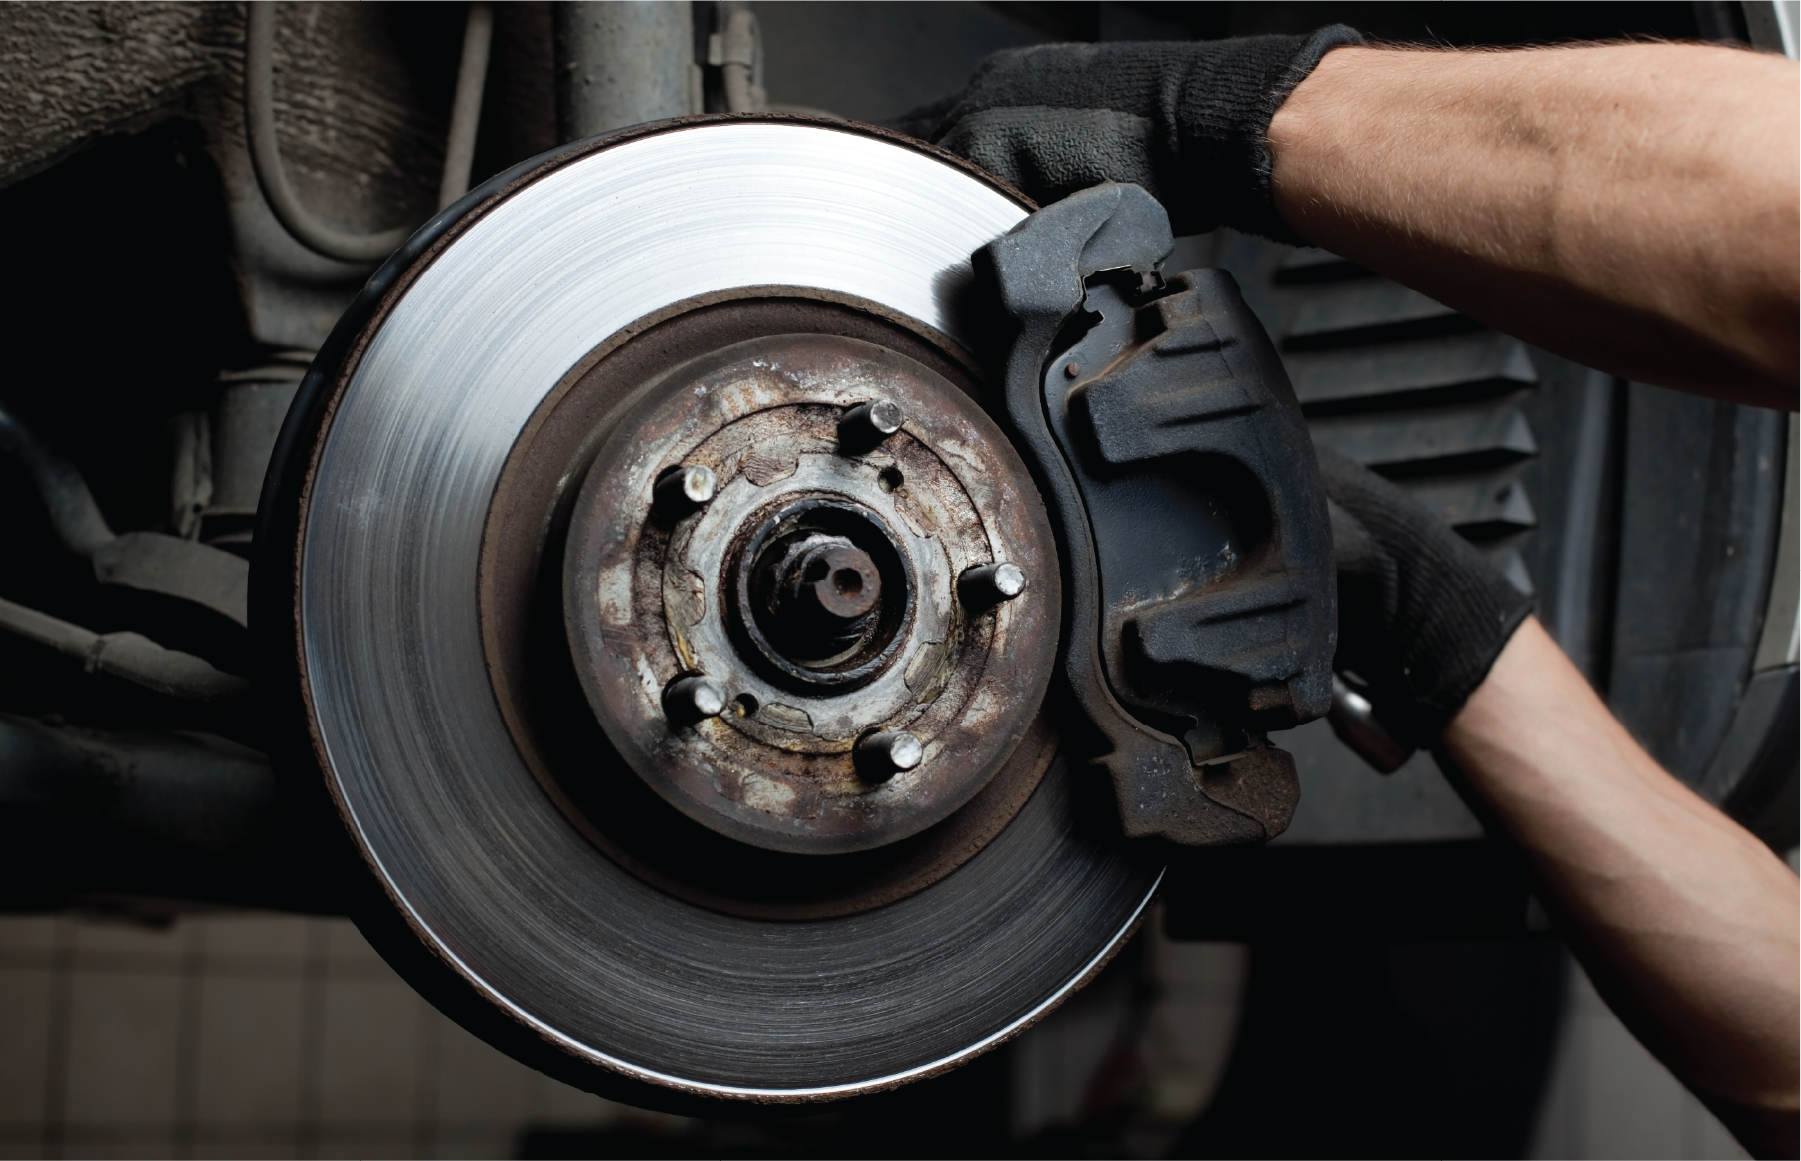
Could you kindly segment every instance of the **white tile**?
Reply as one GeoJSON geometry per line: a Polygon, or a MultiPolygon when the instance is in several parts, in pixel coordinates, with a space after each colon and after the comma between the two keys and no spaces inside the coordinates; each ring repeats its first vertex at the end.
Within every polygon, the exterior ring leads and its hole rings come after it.
{"type": "Polygon", "coordinates": [[[1239,1022],[1239,1007],[1230,1004],[1162,1002],[1152,1008],[1145,1038],[1144,1050],[1149,1066],[1167,1065],[1212,1072],[1222,1071],[1230,1055],[1239,1022]]]}
{"type": "Polygon", "coordinates": [[[319,919],[311,921],[324,927],[326,954],[335,967],[340,966],[378,969],[383,972],[388,972],[386,964],[362,936],[353,923],[347,919],[319,919]]]}
{"type": "Polygon", "coordinates": [[[440,1126],[431,1140],[430,1155],[435,1158],[480,1160],[516,1156],[524,1124],[467,1128],[440,1126]]]}
{"type": "Polygon", "coordinates": [[[534,1072],[530,1120],[535,1125],[599,1126],[611,1123],[632,1109],[534,1072]]]}
{"type": "Polygon", "coordinates": [[[1248,948],[1241,944],[1170,941],[1159,936],[1150,941],[1153,971],[1164,995],[1174,998],[1237,1003],[1241,996],[1249,968],[1248,948]]]}
{"type": "Polygon", "coordinates": [[[290,1127],[287,1140],[271,1142],[261,1138],[254,1141],[196,1141],[189,1153],[189,1161],[295,1161],[299,1155],[299,1133],[290,1127]]]}
{"type": "Polygon", "coordinates": [[[1578,1050],[1566,1025],[1561,1031],[1527,1153],[1531,1161],[1549,1161],[1580,1156],[1579,1149],[1581,1084],[1579,1074],[1578,1050]]]}
{"type": "Polygon", "coordinates": [[[0,950],[19,951],[49,951],[53,949],[61,920],[58,916],[0,916],[0,950]]]}
{"type": "Polygon", "coordinates": [[[436,1119],[440,1122],[523,1122],[531,1115],[533,1091],[542,1075],[513,1060],[434,1011],[424,1017],[439,1023],[436,1068],[436,1119]]]}
{"type": "Polygon", "coordinates": [[[1013,1069],[1012,1120],[1015,1137],[1032,1137],[1046,1127],[1070,1123],[1077,1119],[1092,1076],[1115,1042],[1125,1009],[1106,1000],[1118,998],[1109,994],[1081,994],[1022,1035],[1010,1048],[1013,1069]]]}
{"type": "Polygon", "coordinates": [[[78,966],[91,965],[113,970],[176,971],[179,967],[184,950],[184,933],[180,924],[172,924],[166,928],[156,928],[123,921],[116,922],[83,918],[73,923],[75,961],[78,966]]]}
{"type": "Polygon", "coordinates": [[[272,958],[282,960],[300,960],[306,954],[309,925],[312,921],[305,917],[280,915],[258,912],[245,912],[209,916],[200,921],[209,971],[219,970],[214,964],[215,959],[229,965],[239,957],[272,958]]]}
{"type": "Polygon", "coordinates": [[[291,1123],[299,1118],[300,1070],[304,985],[299,979],[208,977],[201,982],[195,1116],[202,1124],[215,1125],[280,1122],[291,1123]]]}
{"type": "Polygon", "coordinates": [[[48,969],[0,970],[0,1057],[0,1124],[13,1125],[41,1122],[44,1113],[45,1071],[48,1057],[50,1008],[53,977],[48,969]]]}
{"type": "Polygon", "coordinates": [[[175,1155],[175,1137],[134,1141],[71,1141],[63,1145],[63,1161],[171,1161],[175,1155]]]}
{"type": "Polygon", "coordinates": [[[1544,1102],[1529,1154],[1532,1158],[1632,1158],[1739,1157],[1744,1155],[1730,1135],[1636,1039],[1607,1007],[1579,967],[1573,965],[1565,1017],[1544,1102]]]}
{"type": "Polygon", "coordinates": [[[1589,1037],[1583,1138],[1588,1157],[1630,1157],[1648,1161],[1683,1158],[1682,1105],[1685,1092],[1679,1082],[1636,1041],[1623,1025],[1609,1015],[1584,1017],[1585,1035],[1589,1037]]]}
{"type": "Polygon", "coordinates": [[[72,979],[67,1114],[70,1124],[141,1123],[173,1122],[180,978],[172,974],[140,974],[77,971],[72,979]]]}
{"type": "Polygon", "coordinates": [[[359,1122],[371,1125],[409,1122],[414,1118],[418,1044],[418,1023],[425,1003],[400,981],[333,980],[326,983],[321,1063],[320,1116],[323,1123],[359,1122]]]}
{"type": "Polygon", "coordinates": [[[327,1127],[323,1127],[317,1142],[316,1157],[323,1159],[362,1159],[409,1158],[414,1155],[414,1137],[410,1127],[327,1127]]]}

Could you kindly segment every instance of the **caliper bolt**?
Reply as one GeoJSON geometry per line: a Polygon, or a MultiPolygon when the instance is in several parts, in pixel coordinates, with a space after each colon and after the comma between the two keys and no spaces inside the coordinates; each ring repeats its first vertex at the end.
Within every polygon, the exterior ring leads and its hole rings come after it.
{"type": "Polygon", "coordinates": [[[717,492],[717,477],[712,469],[704,465],[682,465],[662,475],[654,487],[654,503],[658,511],[673,516],[684,515],[711,501],[717,492]]]}
{"type": "Polygon", "coordinates": [[[923,745],[915,735],[906,731],[877,731],[863,737],[856,745],[856,757],[865,774],[873,780],[885,780],[898,773],[916,768],[923,759],[923,745]]]}
{"type": "Polygon", "coordinates": [[[721,683],[710,677],[696,674],[681,677],[672,682],[664,694],[665,714],[673,725],[690,725],[705,719],[718,716],[724,709],[727,701],[726,692],[721,683]]]}
{"type": "Polygon", "coordinates": [[[959,594],[965,605],[981,610],[1015,598],[1023,592],[1026,586],[1026,578],[1022,569],[1010,562],[997,562],[971,567],[962,573],[958,583],[959,594]]]}
{"type": "Polygon", "coordinates": [[[838,429],[840,444],[845,450],[854,454],[870,450],[898,431],[905,422],[905,414],[897,403],[887,399],[877,399],[860,403],[847,410],[840,419],[838,429]]]}

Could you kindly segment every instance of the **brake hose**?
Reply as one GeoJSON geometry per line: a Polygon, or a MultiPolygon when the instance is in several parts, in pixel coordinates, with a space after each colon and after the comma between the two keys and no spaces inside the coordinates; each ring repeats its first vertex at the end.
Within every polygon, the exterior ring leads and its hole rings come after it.
{"type": "MultiPolygon", "coordinates": [[[[365,263],[385,258],[411,234],[413,228],[405,226],[370,234],[351,234],[321,222],[302,205],[287,176],[276,137],[273,88],[273,51],[275,2],[247,4],[245,84],[246,126],[251,156],[260,187],[275,217],[297,241],[323,256],[348,262],[365,263]]],[[[478,125],[492,30],[491,4],[478,0],[470,5],[455,96],[443,178],[440,188],[440,209],[466,192],[478,125]]]]}

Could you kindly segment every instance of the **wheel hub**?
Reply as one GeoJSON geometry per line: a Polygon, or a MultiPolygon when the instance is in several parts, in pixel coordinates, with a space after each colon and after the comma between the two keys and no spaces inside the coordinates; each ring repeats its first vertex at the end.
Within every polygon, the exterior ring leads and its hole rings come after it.
{"type": "Polygon", "coordinates": [[[778,335],[707,353],[651,383],[595,457],[574,507],[565,559],[565,616],[577,674],[594,714],[636,771],[673,806],[722,835],[768,849],[820,855],[872,849],[920,832],[966,804],[993,776],[1036,709],[1004,694],[1009,684],[1051,661],[1056,572],[1049,534],[1023,466],[973,398],[924,366],[884,346],[839,335],[778,335]],[[959,596],[958,576],[1004,563],[1028,580],[1016,599],[972,604],[959,596]],[[714,496],[673,513],[656,499],[659,480],[701,469],[718,482],[714,496]],[[700,714],[686,700],[672,710],[669,691],[701,678],[713,685],[721,712],[700,714]]]}
{"type": "Polygon", "coordinates": [[[856,508],[822,499],[802,502],[768,521],[753,536],[759,551],[745,550],[735,562],[735,624],[756,649],[780,671],[812,684],[846,684],[883,659],[894,633],[878,634],[877,629],[904,621],[909,594],[903,577],[894,577],[901,560],[889,530],[856,508]],[[883,610],[883,570],[876,562],[879,556],[887,563],[890,577],[902,583],[888,585],[889,613],[883,610]],[[859,543],[872,544],[873,554],[859,543]]]}

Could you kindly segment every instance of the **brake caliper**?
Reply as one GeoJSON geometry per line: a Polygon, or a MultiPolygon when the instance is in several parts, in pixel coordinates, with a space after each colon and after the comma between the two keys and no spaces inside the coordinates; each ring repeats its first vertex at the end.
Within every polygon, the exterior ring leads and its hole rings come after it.
{"type": "Polygon", "coordinates": [[[1307,428],[1280,359],[1228,273],[1198,269],[1163,279],[1159,269],[1174,247],[1166,212],[1137,186],[1107,183],[1041,209],[977,255],[1017,330],[1005,364],[1005,411],[1058,519],[1066,577],[1065,670],[1076,700],[1101,735],[1126,834],[1200,845],[1267,841],[1286,829],[1300,795],[1292,758],[1263,736],[1322,716],[1330,706],[1336,627],[1335,571],[1325,495],[1307,428]]]}

